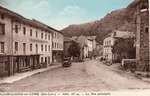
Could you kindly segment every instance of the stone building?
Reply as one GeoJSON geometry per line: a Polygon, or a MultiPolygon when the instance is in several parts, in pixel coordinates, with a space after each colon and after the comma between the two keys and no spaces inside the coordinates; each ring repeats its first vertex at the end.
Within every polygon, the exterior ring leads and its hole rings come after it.
{"type": "MultiPolygon", "coordinates": [[[[2,7],[0,7],[0,76],[2,76],[11,75],[15,73],[22,72],[39,68],[44,67],[46,67],[52,63],[52,45],[53,33],[58,33],[60,32],[36,20],[30,20],[14,12],[2,7]]],[[[56,44],[55,46],[61,50],[63,50],[63,45],[62,43],[60,44],[56,44]]],[[[62,35],[60,36],[57,35],[56,38],[62,38],[62,35]]],[[[61,42],[63,42],[63,39],[61,39],[61,42]]]]}
{"type": "Polygon", "coordinates": [[[138,65],[138,67],[137,65],[138,70],[142,71],[146,70],[147,67],[148,69],[149,63],[150,55],[149,51],[150,53],[149,49],[150,47],[149,43],[150,39],[149,35],[150,37],[149,32],[149,7],[148,0],[135,0],[134,4],[131,6],[136,6],[137,10],[136,14],[137,18],[136,23],[137,28],[136,39],[136,57],[138,65]]]}

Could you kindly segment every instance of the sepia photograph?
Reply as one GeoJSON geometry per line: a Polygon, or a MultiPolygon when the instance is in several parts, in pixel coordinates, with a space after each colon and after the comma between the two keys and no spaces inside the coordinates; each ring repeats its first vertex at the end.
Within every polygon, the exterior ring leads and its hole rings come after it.
{"type": "MultiPolygon", "coordinates": [[[[130,91],[136,93],[136,91],[148,91],[150,96],[150,41],[149,18],[149,0],[0,0],[0,96],[5,96],[1,93],[8,92],[79,92],[115,92],[124,91],[127,93],[130,91]]],[[[98,94],[94,93],[91,94],[87,93],[83,96],[112,96],[108,93],[103,94],[101,93],[98,94]]],[[[45,95],[44,94],[40,96],[50,96],[53,94],[45,95]]],[[[65,93],[64,96],[72,96],[66,93],[65,93]]],[[[76,94],[77,96],[81,96],[84,94],[76,94]]],[[[75,93],[71,95],[75,96],[75,93]]],[[[35,93],[34,95],[39,96],[35,93]]]]}

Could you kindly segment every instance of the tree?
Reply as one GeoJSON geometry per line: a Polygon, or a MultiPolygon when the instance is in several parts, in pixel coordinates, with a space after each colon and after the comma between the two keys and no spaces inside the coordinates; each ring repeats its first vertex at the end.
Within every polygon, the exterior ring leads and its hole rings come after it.
{"type": "Polygon", "coordinates": [[[125,38],[127,39],[121,38],[117,38],[114,45],[112,47],[112,53],[116,55],[118,55],[119,58],[118,58],[120,62],[123,58],[134,59],[135,58],[136,52],[136,48],[134,46],[134,38],[125,38]]]}
{"type": "Polygon", "coordinates": [[[68,50],[69,55],[75,57],[79,57],[80,55],[80,47],[78,43],[76,42],[72,42],[72,44],[70,46],[68,50]]]}

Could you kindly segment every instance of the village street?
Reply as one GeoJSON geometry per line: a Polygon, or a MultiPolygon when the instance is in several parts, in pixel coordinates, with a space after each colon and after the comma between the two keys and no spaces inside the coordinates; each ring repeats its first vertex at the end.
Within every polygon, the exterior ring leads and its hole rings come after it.
{"type": "Polygon", "coordinates": [[[15,91],[20,92],[24,91],[29,92],[44,91],[103,91],[112,90],[112,91],[128,89],[146,89],[150,88],[150,84],[147,83],[142,81],[143,80],[138,79],[135,77],[122,71],[117,70],[112,68],[112,67],[105,65],[96,60],[88,60],[88,61],[81,63],[73,63],[71,67],[65,68],[60,67],[56,69],[51,70],[38,74],[34,75],[29,77],[13,83],[14,84],[4,84],[0,85],[0,91],[14,92],[15,91]]]}

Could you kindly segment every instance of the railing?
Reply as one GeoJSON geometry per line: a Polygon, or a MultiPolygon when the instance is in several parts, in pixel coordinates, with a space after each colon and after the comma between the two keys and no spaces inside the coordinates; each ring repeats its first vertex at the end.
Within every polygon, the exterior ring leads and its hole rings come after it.
{"type": "MultiPolygon", "coordinates": [[[[136,59],[124,59],[123,58],[122,63],[121,65],[124,70],[134,72],[137,70],[137,63],[136,59]]],[[[149,77],[150,77],[150,60],[144,60],[145,62],[145,64],[143,64],[142,71],[146,72],[146,76],[149,77]]]]}
{"type": "Polygon", "coordinates": [[[148,77],[150,77],[150,60],[145,60],[145,65],[143,69],[147,74],[145,75],[148,77]]]}

